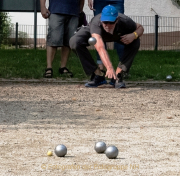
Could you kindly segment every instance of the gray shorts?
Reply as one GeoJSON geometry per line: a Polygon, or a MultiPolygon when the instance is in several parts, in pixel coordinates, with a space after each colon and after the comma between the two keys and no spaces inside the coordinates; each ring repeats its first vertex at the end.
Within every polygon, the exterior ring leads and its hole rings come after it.
{"type": "Polygon", "coordinates": [[[49,25],[47,39],[47,45],[50,46],[54,46],[58,47],[63,46],[69,46],[69,41],[72,36],[73,36],[75,31],[76,31],[78,24],[78,17],[69,15],[59,14],[51,14],[49,18],[49,25]]]}

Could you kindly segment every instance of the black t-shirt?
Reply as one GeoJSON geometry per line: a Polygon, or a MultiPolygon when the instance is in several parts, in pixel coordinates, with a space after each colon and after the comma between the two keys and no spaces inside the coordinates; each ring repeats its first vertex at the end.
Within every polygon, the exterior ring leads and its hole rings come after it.
{"type": "Polygon", "coordinates": [[[102,37],[103,41],[107,42],[111,42],[115,41],[120,42],[120,36],[122,36],[126,34],[133,33],[136,29],[136,23],[130,18],[123,14],[119,13],[118,16],[118,21],[115,27],[113,34],[111,34],[105,31],[103,28],[101,20],[100,21],[101,14],[99,14],[93,18],[92,19],[89,25],[90,25],[90,32],[91,34],[95,33],[100,35],[102,37]]]}

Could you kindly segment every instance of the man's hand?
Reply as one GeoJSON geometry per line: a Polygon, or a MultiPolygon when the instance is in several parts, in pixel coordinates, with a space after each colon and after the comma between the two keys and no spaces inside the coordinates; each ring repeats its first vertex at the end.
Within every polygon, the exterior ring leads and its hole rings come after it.
{"type": "Polygon", "coordinates": [[[129,34],[121,36],[121,40],[120,41],[127,45],[133,42],[135,38],[135,37],[134,33],[130,33],[132,34],[129,34]]]}
{"type": "Polygon", "coordinates": [[[113,68],[108,68],[106,72],[105,78],[106,77],[107,77],[111,79],[112,78],[114,78],[116,81],[117,77],[116,74],[113,68]]]}
{"type": "Polygon", "coordinates": [[[41,14],[43,18],[47,19],[49,17],[50,13],[50,12],[46,7],[42,7],[44,8],[41,8],[41,14]]]}
{"type": "Polygon", "coordinates": [[[88,0],[88,5],[91,10],[95,10],[93,8],[93,1],[92,0],[88,0]]]}

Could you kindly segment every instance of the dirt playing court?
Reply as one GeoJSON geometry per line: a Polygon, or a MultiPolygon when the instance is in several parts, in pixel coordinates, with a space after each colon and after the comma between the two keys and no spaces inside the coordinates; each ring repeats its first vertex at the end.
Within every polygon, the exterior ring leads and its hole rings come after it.
{"type": "Polygon", "coordinates": [[[0,176],[28,175],[49,176],[63,175],[68,176],[74,175],[79,176],[100,176],[119,175],[135,176],[139,175],[146,176],[155,175],[168,176],[173,176],[180,175],[180,85],[130,85],[125,89],[101,89],[85,88],[82,84],[42,83],[10,83],[0,82],[0,150],[1,154],[0,161],[0,176]],[[108,145],[114,145],[120,150],[117,159],[110,160],[103,154],[97,154],[94,150],[94,144],[98,141],[103,141],[108,145]],[[48,149],[53,150],[57,144],[65,144],[68,150],[66,157],[60,158],[54,155],[50,157],[47,154],[48,149]]]}

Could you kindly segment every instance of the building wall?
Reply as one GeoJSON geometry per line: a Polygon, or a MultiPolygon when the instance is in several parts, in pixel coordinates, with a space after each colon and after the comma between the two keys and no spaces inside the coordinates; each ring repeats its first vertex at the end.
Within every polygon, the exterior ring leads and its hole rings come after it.
{"type": "MultiPolygon", "coordinates": [[[[173,1],[175,0],[125,0],[125,13],[126,15],[135,16],[152,16],[156,15],[170,17],[180,17],[180,7],[173,1]]],[[[88,4],[88,0],[85,0],[84,11],[86,14],[93,15],[92,11],[89,9],[88,4]]]]}

